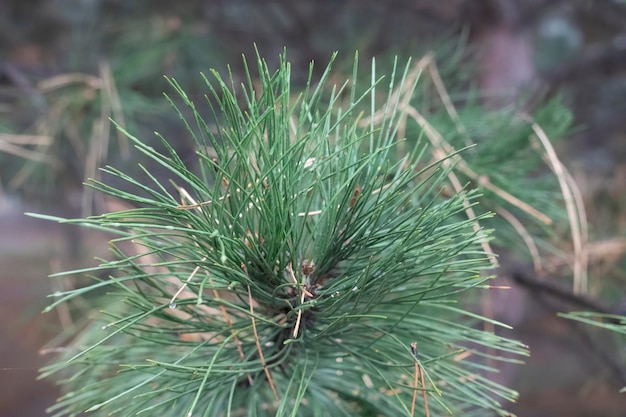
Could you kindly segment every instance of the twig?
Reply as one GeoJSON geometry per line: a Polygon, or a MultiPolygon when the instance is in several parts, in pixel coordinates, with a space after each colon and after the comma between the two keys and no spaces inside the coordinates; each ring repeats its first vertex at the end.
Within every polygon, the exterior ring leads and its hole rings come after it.
{"type": "Polygon", "coordinates": [[[37,145],[46,146],[50,145],[53,141],[52,137],[48,135],[39,135],[17,134],[10,134],[0,133],[0,142],[4,142],[11,143],[17,145],[37,145]]]}
{"type": "Polygon", "coordinates": [[[424,374],[419,365],[419,363],[416,363],[416,365],[420,374],[420,377],[423,390],[422,392],[423,394],[425,411],[426,413],[426,417],[430,417],[427,397],[427,393],[425,387],[425,385],[424,374]]]}
{"type": "Polygon", "coordinates": [[[5,142],[0,138],[0,151],[27,159],[38,162],[42,162],[47,163],[55,167],[61,164],[56,159],[51,157],[44,152],[40,152],[31,150],[20,146],[15,145],[11,143],[5,142]]]}
{"type": "MultiPolygon", "coordinates": [[[[603,345],[595,338],[591,337],[586,326],[579,326],[582,324],[570,319],[564,322],[575,332],[580,336],[579,339],[585,347],[608,367],[615,378],[622,384],[626,383],[626,371],[620,361],[615,359],[615,354],[606,352],[603,345]]],[[[598,312],[608,314],[619,314],[618,312],[614,312],[594,301],[568,291],[557,287],[556,290],[559,294],[564,295],[571,301],[576,300],[576,303],[585,304],[585,308],[590,308],[598,312]]],[[[604,319],[605,322],[619,325],[623,324],[621,320],[610,317],[604,319]]],[[[547,308],[553,308],[544,297],[537,297],[537,301],[547,308]]],[[[550,287],[553,285],[543,281],[539,281],[540,286],[550,287]]],[[[528,275],[525,279],[529,279],[528,275]]]]}
{"type": "Polygon", "coordinates": [[[59,75],[40,81],[37,85],[38,90],[45,92],[53,90],[72,84],[78,84],[83,83],[94,89],[101,89],[103,82],[101,78],[92,75],[81,73],[68,73],[59,75]]]}
{"type": "MultiPolygon", "coordinates": [[[[202,202],[199,203],[195,203],[190,205],[185,204],[181,204],[175,207],[177,209],[193,209],[212,204],[212,200],[208,201],[202,202]]],[[[228,195],[223,196],[218,199],[218,201],[221,201],[230,196],[230,194],[226,194],[228,195]]],[[[189,195],[187,194],[188,198],[193,201],[189,195]]],[[[180,188],[186,193],[187,193],[184,189],[180,188]]]]}
{"type": "MultiPolygon", "coordinates": [[[[126,129],[126,123],[118,90],[109,63],[103,62],[100,65],[101,76],[103,83],[103,88],[106,92],[109,99],[109,104],[114,118],[117,124],[126,129]]],[[[117,138],[120,146],[120,153],[124,159],[130,156],[130,150],[127,136],[123,134],[120,129],[116,129],[117,138]]]]}
{"type": "Polygon", "coordinates": [[[419,387],[418,382],[418,374],[421,381],[426,417],[430,417],[429,412],[427,396],[425,385],[424,375],[421,369],[419,362],[419,356],[416,342],[411,342],[411,349],[415,360],[414,364],[415,368],[414,377],[414,387],[412,403],[411,410],[411,416],[414,416],[416,399],[417,395],[417,391],[419,387]]]}
{"type": "Polygon", "coordinates": [[[496,208],[496,213],[509,222],[525,243],[529,250],[532,259],[535,272],[539,272],[543,268],[539,251],[531,235],[521,222],[510,212],[502,207],[496,208]]]}
{"type": "MultiPolygon", "coordinates": [[[[301,322],[302,314],[302,309],[301,307],[298,311],[297,319],[295,324],[294,329],[293,335],[294,339],[297,338],[301,322]]],[[[300,305],[304,304],[304,299],[305,295],[303,291],[301,294],[300,305]]]]}
{"type": "MultiPolygon", "coordinates": [[[[298,311],[296,322],[294,328],[293,335],[294,339],[298,337],[299,329],[301,323],[301,319],[303,311],[301,307],[298,311]]],[[[300,307],[304,303],[305,295],[312,297],[312,294],[305,289],[307,288],[300,288],[301,293],[300,298],[300,307]]],[[[287,266],[287,270],[294,283],[294,284],[298,285],[298,283],[293,272],[291,264],[287,266]]]]}
{"type": "Polygon", "coordinates": [[[276,401],[278,401],[279,397],[274,384],[273,380],[271,376],[268,368],[265,361],[257,331],[255,322],[253,306],[253,302],[249,284],[248,287],[248,296],[249,300],[250,314],[255,340],[256,346],[259,353],[259,356],[271,389],[275,397],[276,401]]]}
{"type": "MultiPolygon", "coordinates": [[[[99,180],[101,173],[98,168],[108,157],[111,125],[110,120],[112,113],[109,90],[105,79],[106,64],[101,63],[99,69],[98,88],[101,92],[100,99],[100,117],[93,122],[91,128],[91,136],[89,140],[89,149],[85,158],[83,177],[99,180]]],[[[92,213],[96,197],[95,190],[91,187],[86,187],[83,192],[81,202],[81,211],[83,218],[92,213]]]]}
{"type": "MultiPolygon", "coordinates": [[[[183,284],[172,297],[170,301],[170,306],[175,305],[175,301],[176,299],[188,285],[200,268],[200,265],[197,265],[189,276],[183,283],[183,284]]],[[[203,262],[207,259],[205,257],[201,259],[201,262],[203,262]]]]}
{"type": "Polygon", "coordinates": [[[417,399],[418,381],[419,369],[417,361],[415,361],[414,381],[414,385],[413,396],[411,406],[411,416],[414,416],[415,411],[416,397],[417,399]]]}
{"type": "MultiPolygon", "coordinates": [[[[398,109],[404,109],[408,105],[412,96],[412,92],[410,89],[417,80],[423,70],[427,67],[434,56],[433,51],[426,54],[418,61],[407,75],[403,86],[399,85],[390,95],[389,102],[396,102],[399,96],[403,95],[403,99],[399,102],[398,109]]],[[[384,105],[380,110],[369,116],[362,118],[358,123],[359,126],[364,127],[371,125],[380,123],[387,115],[384,105]]]]}
{"type": "MultiPolygon", "coordinates": [[[[477,234],[481,231],[481,227],[477,219],[477,217],[472,207],[467,198],[463,198],[463,206],[468,218],[472,221],[472,227],[477,234]]],[[[498,267],[498,262],[490,245],[485,239],[481,243],[482,247],[489,259],[493,267],[498,267]]],[[[447,175],[452,185],[457,193],[463,192],[463,187],[455,173],[451,170],[447,175]]],[[[443,165],[449,167],[452,163],[449,159],[445,159],[445,156],[440,149],[435,149],[434,156],[439,159],[443,159],[443,165]]]]}
{"type": "MultiPolygon", "coordinates": [[[[547,225],[551,224],[552,220],[547,216],[499,187],[492,184],[486,176],[480,175],[473,171],[461,157],[457,155],[455,159],[458,163],[458,169],[478,184],[489,190],[511,204],[519,208],[547,225]]],[[[429,68],[431,77],[448,113],[453,120],[459,133],[466,132],[449,97],[434,65],[433,55],[431,51],[419,61],[407,77],[407,81],[415,81],[424,68],[429,68]]],[[[395,100],[401,94],[405,94],[399,104],[399,108],[414,119],[422,128],[433,145],[437,148],[443,149],[446,154],[451,154],[455,151],[432,126],[410,103],[411,96],[405,87],[402,91],[399,86],[391,95],[391,101],[395,100]]],[[[386,116],[383,108],[371,116],[363,119],[358,123],[361,127],[369,124],[378,123],[386,116]]]]}
{"type": "Polygon", "coordinates": [[[509,273],[511,277],[516,283],[536,292],[552,296],[562,300],[570,304],[604,314],[617,314],[616,310],[593,299],[580,294],[577,294],[566,288],[558,285],[550,281],[535,276],[531,273],[527,272],[523,267],[517,267],[509,273]]]}
{"type": "Polygon", "coordinates": [[[466,129],[461,120],[453,104],[442,80],[435,61],[433,59],[428,66],[431,78],[448,114],[454,123],[458,133],[467,138],[468,134],[466,129]]]}
{"type": "MultiPolygon", "coordinates": [[[[463,205],[468,218],[472,221],[472,225],[475,232],[479,233],[481,228],[473,209],[467,198],[463,198],[463,205]]],[[[493,318],[493,304],[490,292],[485,292],[483,297],[482,306],[482,312],[485,317],[493,318]]],[[[498,267],[498,262],[494,252],[491,247],[488,241],[483,239],[481,245],[494,269],[498,267]]],[[[463,189],[462,185],[453,170],[451,170],[447,175],[452,185],[457,193],[461,193],[463,189]]],[[[441,148],[436,148],[433,153],[435,158],[442,159],[444,166],[449,166],[453,163],[449,159],[445,159],[445,154],[441,148]]],[[[487,320],[483,322],[484,331],[491,333],[495,333],[495,325],[490,321],[487,320]]],[[[492,348],[489,348],[490,353],[494,353],[492,348]]]]}
{"type": "MultiPolygon", "coordinates": [[[[464,159],[457,155],[454,158],[457,163],[458,170],[473,180],[479,185],[492,192],[507,202],[548,225],[553,222],[550,218],[533,207],[504,190],[491,183],[488,177],[477,173],[468,166],[464,159]]],[[[454,148],[446,142],[438,131],[412,106],[407,106],[406,111],[422,128],[427,137],[436,148],[442,149],[447,154],[451,154],[455,152],[454,148]]]]}
{"type": "Polygon", "coordinates": [[[544,130],[527,115],[523,118],[530,122],[533,130],[545,150],[549,165],[556,176],[558,180],[565,203],[569,221],[574,249],[574,292],[578,294],[586,292],[588,281],[587,271],[588,257],[586,249],[587,238],[582,233],[582,229],[586,230],[586,218],[582,206],[581,197],[575,198],[573,189],[577,186],[568,178],[569,174],[564,166],[559,159],[544,130]]]}

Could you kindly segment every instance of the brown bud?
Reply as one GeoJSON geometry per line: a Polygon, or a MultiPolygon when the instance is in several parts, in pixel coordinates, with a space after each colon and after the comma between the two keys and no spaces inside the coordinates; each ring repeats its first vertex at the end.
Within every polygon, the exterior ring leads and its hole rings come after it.
{"type": "Polygon", "coordinates": [[[314,261],[306,259],[302,262],[301,268],[302,272],[305,276],[309,276],[315,269],[315,265],[314,261]]]}

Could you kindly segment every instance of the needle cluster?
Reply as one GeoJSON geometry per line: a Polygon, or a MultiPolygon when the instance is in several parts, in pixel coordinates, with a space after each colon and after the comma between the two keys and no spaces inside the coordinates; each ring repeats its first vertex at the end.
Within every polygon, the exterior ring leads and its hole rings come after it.
{"type": "Polygon", "coordinates": [[[196,143],[198,169],[191,169],[164,137],[160,152],[124,130],[136,149],[170,171],[171,184],[164,184],[148,169],[140,180],[109,166],[103,170],[128,184],[124,188],[92,180],[91,187],[131,203],[136,208],[69,221],[117,234],[110,244],[115,258],[83,272],[96,276],[93,285],[59,294],[53,306],[105,287],[107,306],[95,324],[82,331],[68,348],[68,356],[44,370],[44,375],[59,374],[66,393],[51,410],[54,416],[73,416],[88,410],[96,415],[225,416],[349,416],[469,415],[487,410],[501,411],[499,400],[515,398],[515,393],[489,380],[492,360],[502,359],[503,352],[525,354],[524,346],[481,329],[484,319],[458,306],[459,294],[484,283],[492,263],[484,249],[488,234],[479,225],[484,216],[466,217],[477,193],[446,188],[451,154],[433,163],[428,153],[429,142],[414,138],[409,148],[397,135],[403,111],[396,89],[410,90],[418,80],[406,78],[410,67],[395,68],[388,77],[378,77],[373,63],[370,86],[359,92],[356,67],[350,82],[332,86],[330,64],[317,82],[310,78],[303,92],[291,91],[290,66],[284,56],[274,72],[257,56],[257,72],[240,85],[214,71],[205,80],[208,91],[205,103],[194,103],[175,80],[169,80],[176,94],[168,98],[196,143]],[[364,114],[377,115],[364,124],[364,114]],[[415,386],[417,368],[422,382],[415,386]]]}

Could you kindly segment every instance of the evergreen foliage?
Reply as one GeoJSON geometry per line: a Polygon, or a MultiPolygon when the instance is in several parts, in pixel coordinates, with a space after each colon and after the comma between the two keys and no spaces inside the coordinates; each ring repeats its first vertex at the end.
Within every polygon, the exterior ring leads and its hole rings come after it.
{"type": "Polygon", "coordinates": [[[472,313],[459,304],[459,293],[485,285],[492,262],[484,247],[490,235],[477,225],[489,215],[466,216],[478,196],[477,190],[451,190],[446,183],[456,153],[433,162],[427,140],[413,140],[408,147],[396,134],[404,115],[400,90],[411,93],[418,79],[407,76],[411,67],[394,68],[389,77],[377,77],[374,64],[368,88],[358,88],[356,64],[351,81],[339,86],[330,85],[330,64],[317,83],[310,77],[302,94],[291,90],[289,64],[283,56],[275,73],[257,56],[259,84],[249,70],[242,87],[214,72],[205,80],[209,93],[205,104],[192,102],[175,80],[168,80],[177,94],[169,99],[197,145],[198,171],[192,171],[163,137],[163,153],[123,130],[138,150],[171,172],[172,184],[163,184],[146,168],[144,178],[133,178],[110,166],[103,171],[127,183],[123,190],[99,181],[90,181],[91,187],[131,203],[137,208],[75,220],[39,216],[111,232],[118,236],[110,242],[115,259],[71,274],[92,274],[91,286],[55,294],[57,299],[49,308],[101,289],[107,290],[99,325],[88,325],[69,346],[67,356],[45,369],[42,376],[58,375],[66,393],[50,410],[54,416],[74,416],[89,410],[95,415],[226,416],[336,416],[485,415],[486,409],[504,415],[500,400],[514,400],[516,393],[489,380],[496,361],[527,353],[523,345],[482,329],[485,322],[502,325],[472,313]]]}

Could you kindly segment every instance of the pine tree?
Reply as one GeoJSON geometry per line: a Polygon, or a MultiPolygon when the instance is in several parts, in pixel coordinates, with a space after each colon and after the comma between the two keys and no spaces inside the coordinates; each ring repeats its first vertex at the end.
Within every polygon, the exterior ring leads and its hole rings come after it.
{"type": "Polygon", "coordinates": [[[495,361],[526,354],[524,346],[483,329],[482,323],[501,325],[471,312],[459,302],[461,293],[485,286],[494,263],[488,248],[489,233],[479,225],[490,217],[489,213],[467,216],[480,197],[478,189],[449,187],[448,180],[457,160],[458,149],[433,160],[421,125],[408,140],[398,135],[419,77],[410,63],[379,78],[373,63],[370,84],[361,89],[356,65],[350,81],[337,86],[330,82],[331,64],[316,82],[311,73],[303,92],[292,91],[289,63],[283,55],[275,73],[257,56],[258,84],[250,69],[242,86],[214,71],[205,80],[208,91],[206,103],[194,103],[175,80],[169,80],[176,94],[168,98],[197,145],[198,169],[193,171],[162,136],[161,152],[124,130],[136,149],[169,171],[172,183],[163,185],[148,168],[142,178],[133,178],[110,166],[103,170],[127,184],[123,188],[92,180],[89,186],[135,205],[133,209],[73,220],[39,216],[115,233],[110,245],[115,258],[96,267],[65,274],[91,274],[93,282],[86,287],[55,294],[57,299],[48,309],[92,293],[100,293],[106,304],[97,320],[78,333],[67,349],[68,353],[43,371],[43,376],[56,375],[66,392],[50,410],[54,416],[74,416],[89,410],[93,415],[226,416],[338,416],[485,415],[487,409],[505,416],[500,400],[514,400],[516,393],[489,380],[495,361]]]}

